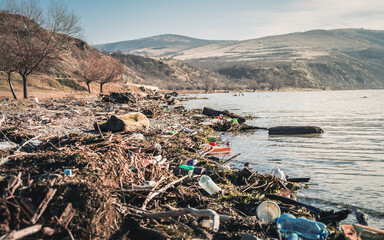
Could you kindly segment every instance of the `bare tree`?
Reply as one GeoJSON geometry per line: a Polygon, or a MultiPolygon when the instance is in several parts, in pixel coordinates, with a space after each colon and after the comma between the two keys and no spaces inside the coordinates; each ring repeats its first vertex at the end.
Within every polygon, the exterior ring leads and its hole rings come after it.
{"type": "Polygon", "coordinates": [[[103,70],[100,77],[99,81],[100,85],[100,93],[103,93],[103,86],[104,84],[114,82],[121,81],[124,69],[121,63],[117,60],[106,56],[101,59],[101,62],[103,70]]]}
{"type": "Polygon", "coordinates": [[[0,41],[0,71],[4,71],[7,75],[7,78],[10,89],[15,100],[16,99],[17,99],[12,83],[11,78],[12,73],[16,71],[17,69],[17,62],[14,62],[16,58],[12,56],[12,54],[9,50],[4,43],[3,38],[1,38],[0,41]]]}
{"type": "Polygon", "coordinates": [[[254,92],[260,88],[260,85],[256,79],[249,79],[248,83],[248,87],[254,91],[252,92],[254,92]]]}
{"type": "Polygon", "coordinates": [[[53,59],[59,55],[72,40],[71,36],[75,36],[79,34],[81,30],[78,24],[78,18],[71,12],[57,2],[51,1],[51,5],[46,13],[39,7],[36,1],[32,0],[7,0],[5,6],[5,10],[9,13],[2,13],[0,16],[0,26],[3,31],[2,37],[6,46],[10,51],[17,66],[17,71],[23,79],[23,92],[24,98],[28,98],[28,79],[29,75],[42,69],[53,63],[53,59]]]}
{"type": "Polygon", "coordinates": [[[80,80],[86,83],[88,89],[88,93],[91,93],[90,84],[91,83],[97,81],[102,77],[104,69],[102,69],[103,67],[103,61],[100,54],[98,52],[94,51],[90,53],[89,53],[87,57],[80,61],[78,68],[78,69],[75,73],[76,76],[80,78],[80,80]]]}

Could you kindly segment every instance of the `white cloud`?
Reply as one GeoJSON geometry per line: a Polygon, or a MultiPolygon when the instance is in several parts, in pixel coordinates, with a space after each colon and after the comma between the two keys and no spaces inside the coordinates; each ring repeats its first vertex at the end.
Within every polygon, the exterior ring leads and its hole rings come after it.
{"type": "Polygon", "coordinates": [[[384,1],[380,0],[351,0],[347,1],[341,0],[294,0],[283,6],[279,7],[274,10],[261,10],[238,13],[247,24],[252,24],[251,31],[246,37],[250,38],[301,31],[305,31],[313,29],[359,28],[366,28],[371,29],[384,30],[384,1]]]}

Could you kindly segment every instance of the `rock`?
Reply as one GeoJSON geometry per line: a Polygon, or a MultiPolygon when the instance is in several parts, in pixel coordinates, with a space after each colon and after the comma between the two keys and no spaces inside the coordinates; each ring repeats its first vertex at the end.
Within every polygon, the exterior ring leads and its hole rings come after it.
{"type": "Polygon", "coordinates": [[[0,150],[4,150],[13,149],[19,146],[18,145],[18,144],[15,143],[10,141],[3,141],[5,142],[0,142],[0,150]]]}
{"type": "Polygon", "coordinates": [[[286,135],[305,134],[319,134],[324,132],[320,127],[312,126],[278,126],[276,127],[272,127],[268,129],[270,135],[286,135]]]}
{"type": "Polygon", "coordinates": [[[132,112],[127,114],[119,116],[112,116],[109,120],[105,122],[95,123],[95,128],[98,132],[98,128],[97,125],[99,125],[101,131],[123,132],[144,131],[148,130],[149,126],[149,120],[144,114],[137,112],[132,112]]]}
{"type": "Polygon", "coordinates": [[[213,224],[213,220],[209,219],[204,219],[206,220],[202,220],[199,224],[202,228],[208,229],[212,229],[213,224]]]}

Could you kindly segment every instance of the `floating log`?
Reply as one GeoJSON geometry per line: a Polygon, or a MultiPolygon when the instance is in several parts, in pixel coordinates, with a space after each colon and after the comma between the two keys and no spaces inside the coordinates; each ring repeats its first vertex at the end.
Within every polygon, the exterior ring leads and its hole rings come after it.
{"type": "Polygon", "coordinates": [[[287,181],[290,182],[309,182],[310,180],[310,178],[287,178],[287,181]]]}
{"type": "Polygon", "coordinates": [[[291,135],[310,134],[320,134],[324,132],[320,127],[314,126],[279,126],[275,127],[272,127],[268,129],[270,135],[291,135]]]}
{"type": "Polygon", "coordinates": [[[211,108],[207,107],[204,107],[202,114],[203,114],[207,116],[219,116],[221,115],[232,118],[236,118],[237,119],[239,123],[246,123],[246,118],[242,116],[232,113],[225,111],[221,111],[215,110],[211,108]]]}

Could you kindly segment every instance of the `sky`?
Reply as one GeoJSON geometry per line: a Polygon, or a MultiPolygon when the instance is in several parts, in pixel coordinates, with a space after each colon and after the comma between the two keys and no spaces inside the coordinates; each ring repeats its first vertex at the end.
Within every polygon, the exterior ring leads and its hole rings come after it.
{"type": "MultiPolygon", "coordinates": [[[[361,28],[376,30],[384,30],[384,0],[378,0],[248,0],[104,0],[66,0],[61,2],[80,17],[80,21],[84,31],[82,38],[91,44],[98,44],[137,39],[164,34],[178,34],[196,38],[214,40],[242,40],[289,33],[306,31],[316,29],[361,28]]],[[[40,0],[40,4],[44,7],[48,5],[49,0],[40,0]]]]}

